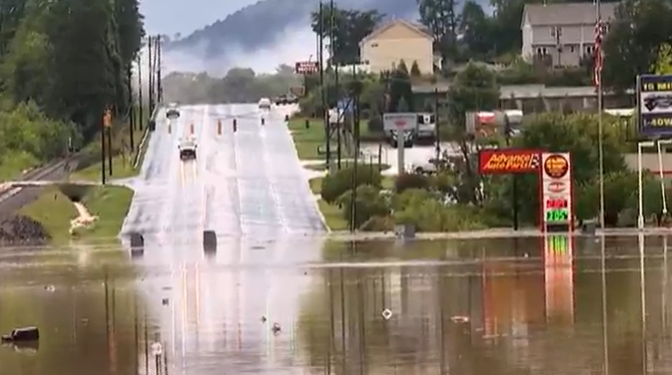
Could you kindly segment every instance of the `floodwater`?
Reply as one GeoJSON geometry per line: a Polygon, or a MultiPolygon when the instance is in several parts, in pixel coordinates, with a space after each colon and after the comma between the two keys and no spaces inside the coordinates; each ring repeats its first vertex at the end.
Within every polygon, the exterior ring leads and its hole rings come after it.
{"type": "MultiPolygon", "coordinates": [[[[289,243],[246,244],[237,242],[220,247],[217,257],[172,261],[165,257],[131,259],[114,246],[70,249],[17,249],[0,251],[0,330],[6,332],[17,326],[37,325],[42,329],[39,345],[0,345],[0,375],[181,374],[198,375],[243,374],[459,374],[472,375],[539,374],[671,374],[671,360],[667,238],[607,238],[604,244],[591,239],[556,237],[545,242],[539,239],[505,239],[481,241],[381,242],[323,244],[309,239],[289,243]],[[280,332],[271,332],[274,322],[280,326],[280,332]]],[[[194,248],[165,250],[198,253],[194,248]]]]}

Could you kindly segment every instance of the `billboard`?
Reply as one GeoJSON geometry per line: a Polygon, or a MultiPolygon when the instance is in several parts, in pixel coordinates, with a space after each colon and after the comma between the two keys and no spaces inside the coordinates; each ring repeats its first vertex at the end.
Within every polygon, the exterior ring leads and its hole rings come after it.
{"type": "Polygon", "coordinates": [[[641,75],[637,77],[637,100],[639,131],[641,136],[649,137],[672,136],[672,75],[641,75]]]}
{"type": "Polygon", "coordinates": [[[542,200],[542,220],[546,228],[562,226],[564,231],[564,227],[571,227],[573,222],[573,207],[572,200],[573,192],[571,166],[571,159],[569,153],[542,153],[542,160],[541,176],[542,200]]]}
{"type": "Polygon", "coordinates": [[[538,172],[541,162],[541,152],[537,150],[523,149],[484,149],[479,151],[478,157],[479,161],[479,171],[481,175],[496,174],[514,174],[538,172]]]}
{"type": "Polygon", "coordinates": [[[306,61],[302,61],[300,62],[296,62],[295,65],[295,73],[300,74],[314,74],[318,72],[319,72],[320,68],[319,62],[306,61]]]}

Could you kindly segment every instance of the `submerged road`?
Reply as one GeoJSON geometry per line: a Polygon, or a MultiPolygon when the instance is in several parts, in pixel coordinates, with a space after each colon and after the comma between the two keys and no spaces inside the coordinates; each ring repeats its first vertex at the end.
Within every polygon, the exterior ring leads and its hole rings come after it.
{"type": "Polygon", "coordinates": [[[270,348],[291,346],[300,297],[315,280],[297,265],[318,262],[321,258],[324,224],[297,157],[292,139],[286,126],[282,109],[261,113],[256,105],[182,106],[180,119],[168,121],[163,113],[158,115],[157,128],[150,141],[140,176],[129,184],[137,191],[122,230],[122,238],[133,230],[145,236],[145,255],[135,261],[144,274],[141,286],[151,314],[158,324],[159,339],[171,359],[168,373],[220,374],[223,366],[232,371],[277,374],[299,374],[301,370],[287,365],[292,359],[291,351],[284,350],[285,358],[278,358],[270,348]],[[178,148],[181,138],[195,136],[197,144],[197,160],[184,162],[179,159],[178,148]],[[219,243],[216,255],[207,257],[203,250],[202,237],[205,230],[215,230],[219,243]],[[283,335],[272,335],[271,326],[277,322],[283,327],[283,335]],[[237,132],[231,125],[237,118],[237,132]],[[220,135],[217,122],[222,124],[220,135]],[[261,116],[267,120],[261,125],[261,116]]]}
{"type": "Polygon", "coordinates": [[[135,230],[145,235],[147,247],[169,245],[200,244],[203,230],[213,230],[222,242],[235,238],[253,237],[257,240],[272,240],[288,236],[322,234],[325,228],[294,150],[293,142],[284,122],[284,113],[276,109],[270,112],[260,112],[256,105],[183,106],[180,118],[169,122],[161,112],[157,118],[157,129],[150,139],[146,156],[139,178],[130,183],[137,191],[122,230],[123,235],[135,230]],[[178,149],[180,138],[196,136],[198,160],[183,162],[179,160],[178,149]],[[232,124],[234,117],[239,123],[235,133],[232,124]],[[222,124],[222,133],[218,134],[218,121],[222,124]],[[261,116],[266,118],[266,125],[261,125],[261,116]]]}

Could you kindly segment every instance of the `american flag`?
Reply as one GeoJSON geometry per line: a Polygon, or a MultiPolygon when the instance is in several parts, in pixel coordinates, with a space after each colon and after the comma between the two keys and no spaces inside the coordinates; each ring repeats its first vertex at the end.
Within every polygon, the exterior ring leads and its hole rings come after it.
{"type": "Polygon", "coordinates": [[[594,71],[593,82],[596,87],[601,84],[601,75],[603,67],[604,59],[604,54],[602,49],[602,45],[605,33],[605,26],[601,19],[598,19],[595,25],[594,54],[594,71]]]}

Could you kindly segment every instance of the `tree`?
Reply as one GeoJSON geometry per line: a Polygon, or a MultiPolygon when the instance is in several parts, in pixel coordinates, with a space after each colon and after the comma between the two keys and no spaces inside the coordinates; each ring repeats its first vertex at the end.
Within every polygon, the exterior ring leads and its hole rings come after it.
{"type": "Polygon", "coordinates": [[[460,29],[463,36],[463,42],[466,46],[470,54],[478,59],[483,60],[493,51],[495,43],[493,39],[495,37],[492,33],[492,22],[485,13],[481,5],[472,0],[465,1],[460,20],[460,29]]]}
{"type": "Polygon", "coordinates": [[[497,107],[500,96],[500,90],[493,72],[484,67],[471,63],[456,76],[448,92],[448,118],[451,125],[450,132],[453,139],[459,143],[461,153],[460,157],[453,157],[445,164],[452,166],[449,171],[458,183],[452,194],[454,199],[460,203],[481,204],[481,196],[478,189],[480,181],[476,166],[476,156],[470,143],[469,136],[465,131],[466,127],[466,113],[493,109],[497,107]]]}
{"type": "MultiPolygon", "coordinates": [[[[597,214],[599,199],[590,196],[591,186],[598,183],[599,154],[596,146],[599,136],[597,116],[581,113],[566,115],[556,112],[546,112],[524,120],[521,135],[513,139],[513,147],[540,149],[570,153],[572,158],[572,171],[576,193],[576,207],[579,218],[586,219],[593,217],[597,214]]],[[[617,118],[607,117],[604,121],[603,129],[604,167],[605,174],[617,174],[627,170],[623,156],[628,144],[617,118]]],[[[539,208],[537,175],[523,175],[518,180],[519,197],[525,197],[525,204],[519,204],[521,219],[525,222],[531,224],[537,223],[539,208]]],[[[494,211],[510,213],[511,185],[507,179],[487,179],[485,189],[487,193],[487,205],[492,208],[500,207],[494,211]]],[[[606,190],[605,197],[612,207],[608,209],[612,213],[621,211],[620,200],[628,200],[619,193],[622,189],[614,187],[606,190]]],[[[630,194],[637,189],[622,192],[630,194]]],[[[632,181],[636,184],[636,179],[632,181]]]]}
{"type": "MultiPolygon", "coordinates": [[[[359,62],[359,42],[372,33],[374,30],[383,19],[384,15],[375,10],[359,11],[361,10],[342,9],[334,6],[333,16],[329,7],[325,6],[322,13],[322,37],[329,39],[330,48],[333,48],[334,54],[330,62],[337,65],[347,65],[359,62]]],[[[318,10],[311,13],[311,28],[316,34],[320,35],[320,15],[318,10]]]]}
{"type": "Polygon", "coordinates": [[[668,22],[672,14],[672,5],[664,0],[652,0],[646,1],[626,0],[617,6],[616,15],[606,36],[604,43],[604,60],[603,81],[605,86],[620,91],[631,89],[638,74],[651,73],[661,52],[672,39],[672,23],[668,22]]]}
{"type": "Polygon", "coordinates": [[[448,62],[450,58],[456,56],[457,48],[458,19],[455,9],[455,0],[417,0],[419,6],[420,20],[430,31],[434,39],[435,51],[439,51],[444,65],[448,62]]]}
{"type": "Polygon", "coordinates": [[[409,73],[409,70],[404,60],[400,60],[398,66],[397,65],[397,70],[406,75],[410,74],[409,73]]]}
{"type": "Polygon", "coordinates": [[[420,77],[422,74],[419,68],[419,66],[417,60],[414,60],[412,65],[410,73],[412,77],[420,77]]]}
{"type": "Polygon", "coordinates": [[[407,107],[406,111],[414,111],[414,104],[413,99],[412,86],[408,72],[401,69],[397,69],[390,75],[389,94],[390,99],[387,111],[390,112],[400,112],[400,103],[404,102],[407,107]]]}

